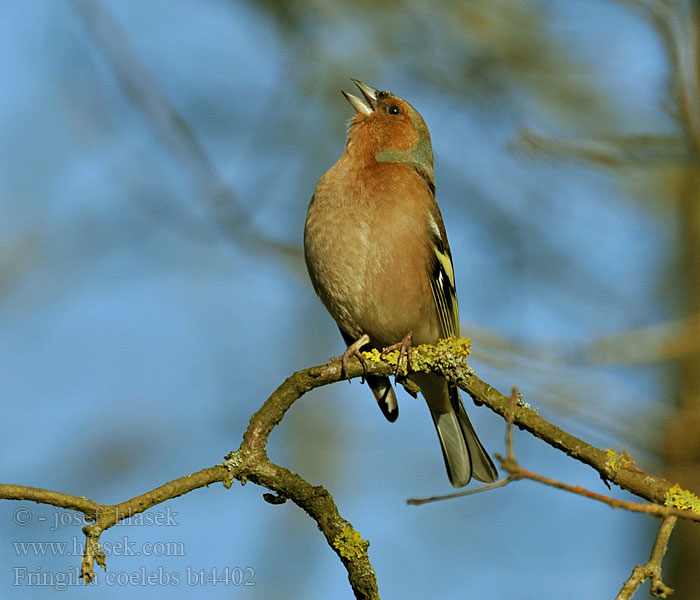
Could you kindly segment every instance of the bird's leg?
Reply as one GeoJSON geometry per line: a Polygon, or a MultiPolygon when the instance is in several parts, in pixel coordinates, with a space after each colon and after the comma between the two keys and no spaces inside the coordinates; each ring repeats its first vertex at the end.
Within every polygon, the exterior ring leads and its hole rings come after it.
{"type": "Polygon", "coordinates": [[[381,351],[382,356],[394,350],[399,350],[399,355],[395,372],[395,377],[400,374],[401,367],[404,359],[406,359],[408,369],[412,369],[413,365],[412,342],[412,331],[409,330],[406,336],[399,342],[385,348],[381,351]]]}
{"type": "Polygon", "coordinates": [[[360,348],[369,343],[370,339],[367,334],[363,334],[361,337],[351,344],[348,347],[341,357],[342,367],[342,374],[347,378],[347,360],[350,358],[355,357],[359,360],[363,367],[363,376],[360,383],[364,383],[367,365],[366,360],[360,351],[360,348]]]}

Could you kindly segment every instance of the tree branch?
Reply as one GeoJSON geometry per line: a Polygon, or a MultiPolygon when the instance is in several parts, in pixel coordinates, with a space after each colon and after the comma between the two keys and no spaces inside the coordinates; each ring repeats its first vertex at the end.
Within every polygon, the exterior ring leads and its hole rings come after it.
{"type": "MultiPolygon", "coordinates": [[[[227,456],[225,462],[173,480],[145,493],[115,505],[103,505],[84,498],[47,490],[16,485],[0,484],[0,499],[27,500],[66,508],[82,512],[91,523],[82,529],[87,538],[82,562],[81,575],[87,583],[94,579],[94,562],[105,568],[105,554],[100,550],[99,541],[102,533],[120,521],[142,512],[156,505],[202,487],[221,482],[229,489],[235,479],[244,484],[249,480],[276,493],[278,498],[273,504],[289,498],[314,519],[331,547],[336,553],[347,570],[350,583],[356,598],[367,599],[379,598],[375,572],[366,553],[369,545],[352,526],[350,522],[341,517],[331,495],[322,486],[313,486],[295,473],[271,462],[267,456],[265,448],[269,435],[295,401],[311,389],[341,380],[341,370],[339,362],[298,371],[281,384],[251,419],[239,449],[227,456]]],[[[362,367],[358,364],[349,369],[352,378],[362,375],[362,367]]],[[[385,371],[389,373],[390,367],[385,364],[385,371]]]]}
{"type": "MultiPolygon", "coordinates": [[[[515,406],[513,423],[518,427],[529,432],[543,441],[573,458],[590,466],[600,473],[602,479],[611,482],[636,495],[657,504],[674,506],[677,501],[674,496],[677,487],[664,478],[654,476],[638,468],[626,452],[618,454],[610,450],[601,450],[568,433],[544,419],[535,411],[525,404],[515,406]]],[[[469,394],[477,404],[484,404],[492,410],[507,419],[508,415],[509,398],[465,369],[454,370],[455,380],[459,387],[469,394]]],[[[687,506],[676,506],[681,509],[687,506]]],[[[700,513],[700,505],[696,509],[700,513]]]]}
{"type": "MultiPolygon", "coordinates": [[[[276,495],[265,494],[265,499],[274,505],[288,498],[315,520],[329,545],[338,556],[348,573],[348,578],[356,598],[379,598],[376,577],[367,552],[369,544],[340,514],[330,493],[322,487],[312,485],[295,473],[270,461],[266,453],[267,440],[275,426],[280,423],[293,403],[310,390],[339,381],[343,378],[339,361],[298,371],[281,384],[252,417],[238,450],[229,454],[224,462],[176,479],[145,493],[115,505],[103,505],[84,498],[48,490],[0,483],[0,499],[28,500],[80,511],[91,523],[83,528],[87,540],[81,573],[87,583],[94,578],[94,561],[104,567],[104,555],[98,546],[101,534],[120,521],[168,500],[220,481],[229,489],[236,479],[243,484],[250,481],[273,491],[276,495]]],[[[544,419],[522,402],[518,404],[479,378],[466,363],[469,347],[469,340],[452,338],[441,342],[436,346],[420,346],[413,351],[413,370],[432,371],[448,377],[472,397],[477,404],[484,404],[507,420],[574,458],[595,468],[604,479],[656,504],[691,510],[676,510],[679,516],[696,520],[700,509],[694,496],[664,479],[655,477],[636,467],[628,454],[600,450],[569,434],[544,419]]],[[[398,351],[383,358],[378,351],[365,354],[368,363],[364,367],[356,358],[348,361],[347,378],[355,378],[364,375],[391,375],[395,370],[398,351]]]]}
{"type": "Polygon", "coordinates": [[[641,584],[647,579],[651,579],[651,594],[660,598],[667,598],[674,590],[665,585],[661,578],[661,562],[667,550],[669,538],[677,520],[676,516],[669,516],[664,519],[658,533],[648,562],[644,565],[635,566],[631,575],[624,584],[615,600],[629,600],[641,584]]]}

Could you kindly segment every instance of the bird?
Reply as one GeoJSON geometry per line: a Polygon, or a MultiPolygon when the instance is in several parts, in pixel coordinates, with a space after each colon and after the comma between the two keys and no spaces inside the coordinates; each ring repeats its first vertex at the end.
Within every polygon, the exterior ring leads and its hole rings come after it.
{"type": "MultiPolygon", "coordinates": [[[[355,112],[348,124],[347,140],[343,154],[318,182],[308,207],[304,233],[304,256],[313,287],[340,330],[347,347],[342,357],[344,366],[353,355],[363,360],[360,348],[399,349],[401,356],[409,355],[412,345],[431,344],[459,333],[459,316],[452,259],[443,220],[435,198],[432,142],[426,122],[411,104],[391,92],[379,90],[352,78],[363,97],[341,91],[355,112]]],[[[455,385],[437,374],[413,373],[409,377],[427,402],[440,442],[449,481],[455,488],[467,485],[472,477],[489,484],[498,478],[496,467],[476,434],[455,385]]],[[[398,401],[389,377],[366,375],[366,380],[384,416],[392,423],[398,418],[398,401]]]]}

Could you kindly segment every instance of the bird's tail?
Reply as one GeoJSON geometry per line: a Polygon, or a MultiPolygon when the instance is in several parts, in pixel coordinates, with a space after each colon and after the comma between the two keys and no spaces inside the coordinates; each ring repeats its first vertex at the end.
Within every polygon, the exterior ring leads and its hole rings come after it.
{"type": "Polygon", "coordinates": [[[411,377],[419,387],[428,404],[440,441],[449,480],[454,487],[462,487],[468,484],[472,476],[478,480],[487,483],[495,482],[498,477],[496,467],[481,443],[468,417],[457,388],[438,376],[426,374],[419,374],[411,377]]]}
{"type": "Polygon", "coordinates": [[[366,378],[368,384],[373,393],[378,404],[382,412],[388,421],[393,422],[398,418],[398,404],[394,389],[389,378],[385,377],[367,375],[366,378]]]}

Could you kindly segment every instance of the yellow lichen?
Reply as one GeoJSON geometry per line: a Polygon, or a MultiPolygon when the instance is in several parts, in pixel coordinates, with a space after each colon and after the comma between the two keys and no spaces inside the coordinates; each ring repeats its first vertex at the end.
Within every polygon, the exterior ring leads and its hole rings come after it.
{"type": "Polygon", "coordinates": [[[613,473],[622,468],[633,466],[636,463],[626,451],[619,454],[611,449],[605,449],[606,457],[606,461],[613,473]]]}
{"type": "Polygon", "coordinates": [[[341,533],[336,536],[333,541],[333,545],[342,557],[352,560],[353,559],[361,556],[369,543],[361,537],[361,535],[350,526],[347,526],[342,529],[341,533]]]}
{"type": "MultiPolygon", "coordinates": [[[[470,353],[470,339],[452,336],[446,339],[440,339],[436,345],[422,344],[412,348],[412,372],[431,372],[437,367],[443,371],[462,362],[466,362],[466,358],[470,353]]],[[[399,357],[399,350],[394,350],[385,354],[376,349],[361,353],[367,360],[374,363],[383,361],[395,367],[399,357]]],[[[399,375],[408,375],[407,361],[404,357],[399,375]]]]}
{"type": "Polygon", "coordinates": [[[371,362],[375,363],[379,363],[382,359],[381,352],[375,348],[371,349],[373,350],[367,351],[363,351],[362,354],[365,358],[371,362]]]}
{"type": "Polygon", "coordinates": [[[613,472],[616,472],[618,468],[618,455],[614,450],[610,449],[605,450],[607,464],[613,472]]]}
{"type": "Polygon", "coordinates": [[[666,493],[664,503],[665,505],[685,510],[690,510],[696,513],[700,514],[700,498],[691,492],[682,488],[678,484],[674,484],[666,493]]]}

